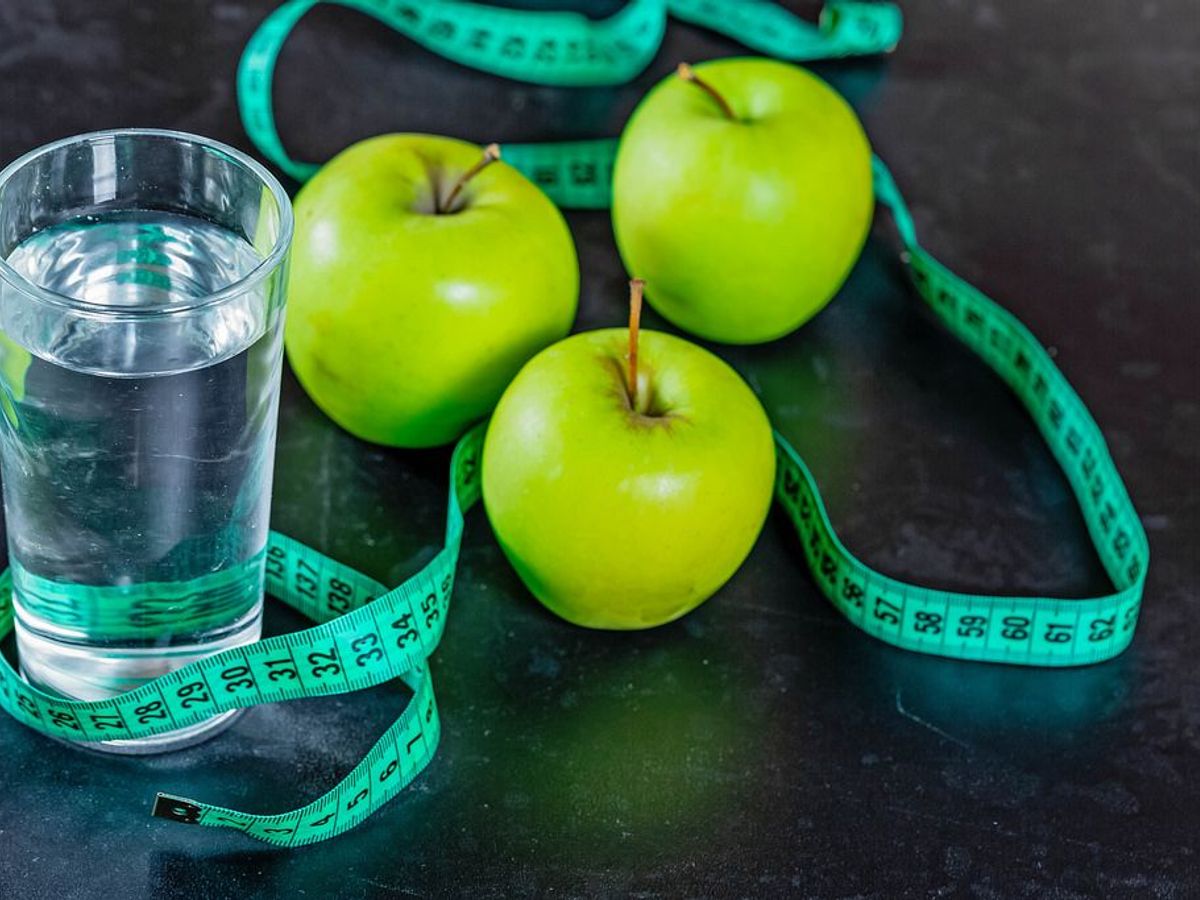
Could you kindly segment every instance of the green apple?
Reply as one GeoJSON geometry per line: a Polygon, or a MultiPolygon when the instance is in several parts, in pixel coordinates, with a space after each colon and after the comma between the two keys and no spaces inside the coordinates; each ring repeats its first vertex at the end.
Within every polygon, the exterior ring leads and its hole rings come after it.
{"type": "Polygon", "coordinates": [[[713,594],[740,567],[761,529],[772,495],[775,460],[771,427],[758,400],[742,379],[722,360],[684,339],[653,331],[637,333],[635,315],[631,328],[582,332],[547,348],[526,364],[503,395],[488,428],[483,451],[482,493],[485,507],[501,547],[530,591],[551,610],[573,623],[596,628],[639,630],[683,616],[713,594]]]}
{"type": "Polygon", "coordinates": [[[612,214],[617,242],[627,269],[647,278],[647,300],[673,324],[707,339],[738,345],[776,339],[805,323],[832,298],[854,265],[869,229],[873,208],[870,146],[850,105],[820,79],[797,66],[765,59],[728,59],[687,67],[655,87],[636,109],[622,135],[615,163],[612,214]]]}
{"type": "Polygon", "coordinates": [[[298,195],[285,343],[293,370],[316,404],[348,431],[369,441],[400,447],[426,447],[448,443],[492,409],[508,382],[532,355],[569,332],[577,307],[579,274],[574,244],[560,212],[542,192],[515,169],[496,159],[496,151],[445,137],[397,134],[373,138],[349,147],[319,171],[298,195]]]}

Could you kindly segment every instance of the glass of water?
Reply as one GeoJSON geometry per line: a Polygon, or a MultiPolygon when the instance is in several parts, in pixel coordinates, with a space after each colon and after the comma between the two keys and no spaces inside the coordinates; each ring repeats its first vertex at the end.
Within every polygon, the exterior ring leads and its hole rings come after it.
{"type": "MultiPolygon", "coordinates": [[[[40,688],[74,699],[99,699],[121,693],[206,655],[259,639],[281,364],[287,261],[292,232],[291,204],[279,183],[261,166],[233,148],[180,132],[118,129],[66,139],[29,153],[0,172],[0,459],[19,658],[23,676],[40,688]]],[[[230,713],[166,735],[100,745],[119,752],[153,752],[197,742],[228,722],[230,713]]]]}

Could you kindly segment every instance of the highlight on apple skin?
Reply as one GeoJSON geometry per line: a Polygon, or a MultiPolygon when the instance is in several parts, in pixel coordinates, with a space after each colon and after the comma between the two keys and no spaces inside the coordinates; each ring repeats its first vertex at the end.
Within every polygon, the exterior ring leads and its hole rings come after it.
{"type": "Polygon", "coordinates": [[[483,451],[482,492],[486,511],[503,551],[533,595],[552,611],[574,624],[602,629],[641,629],[663,624],[686,614],[716,592],[740,567],[760,532],[771,501],[776,467],[772,431],[760,402],[739,375],[718,357],[680,337],[654,331],[638,331],[635,312],[629,329],[615,328],[578,333],[545,349],[525,365],[503,395],[489,424],[483,451]]]}
{"type": "Polygon", "coordinates": [[[491,410],[508,383],[530,356],[569,333],[578,304],[579,272],[574,243],[561,213],[539,188],[498,158],[498,150],[436,135],[394,134],[367,139],[340,153],[303,187],[295,203],[296,225],[285,341],[292,369],[317,405],[348,432],[374,443],[410,448],[448,444],[491,410]]]}
{"type": "Polygon", "coordinates": [[[622,135],[615,163],[612,212],[614,232],[625,267],[647,278],[647,301],[674,325],[706,339],[735,345],[774,340],[796,329],[822,309],[845,280],[858,257],[870,227],[873,210],[870,146],[856,115],[841,96],[813,74],[792,64],[746,57],[685,66],[652,89],[632,115],[622,135]]]}

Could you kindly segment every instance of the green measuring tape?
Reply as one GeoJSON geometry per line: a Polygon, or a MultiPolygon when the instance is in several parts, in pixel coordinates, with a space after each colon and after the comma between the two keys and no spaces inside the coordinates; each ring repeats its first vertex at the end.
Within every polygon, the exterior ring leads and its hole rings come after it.
{"type": "MultiPolygon", "coordinates": [[[[265,555],[267,592],[319,623],[317,627],[218,653],[115,697],[97,701],[70,701],[35,689],[0,658],[0,707],[26,725],[54,737],[83,742],[141,738],[179,729],[231,710],[267,703],[362,690],[398,678],[414,692],[405,709],[364,758],[344,779],[325,795],[298,809],[277,815],[248,814],[160,793],[153,814],[184,823],[234,828],[261,840],[288,847],[320,841],[354,827],[409,783],[435,755],[440,729],[427,660],[442,637],[463,533],[463,515],[479,498],[479,461],[484,429],[479,425],[459,442],[452,457],[450,495],[444,546],[424,568],[393,590],[281,534],[272,532],[265,555]]],[[[5,572],[0,590],[0,639],[12,630],[11,575],[5,572]]]]}
{"type": "MultiPolygon", "coordinates": [[[[250,39],[239,65],[237,84],[239,106],[247,132],[259,149],[285,173],[302,182],[313,175],[320,165],[290,159],[275,126],[271,93],[277,57],[291,31],[306,13],[321,3],[346,7],[368,14],[432,51],[463,64],[512,79],[554,86],[616,85],[630,81],[649,65],[662,43],[668,14],[723,34],[761,52],[796,62],[891,51],[901,38],[902,18],[894,4],[835,0],[826,5],[816,28],[768,0],[631,0],[619,13],[599,22],[573,12],[535,12],[485,6],[458,0],[291,0],[273,11],[250,39]]],[[[607,207],[607,179],[583,177],[576,178],[572,206],[607,207]]],[[[562,157],[557,144],[508,149],[540,160],[562,157]]],[[[571,160],[586,164],[591,153],[588,142],[572,145],[571,160]]]]}
{"type": "Polygon", "coordinates": [[[189,580],[184,594],[177,583],[146,582],[127,586],[101,586],[66,583],[34,575],[12,559],[5,579],[21,596],[24,610],[31,616],[60,627],[69,627],[104,641],[140,640],[162,628],[177,633],[192,633],[220,627],[249,613],[259,598],[247,596],[247,586],[256,584],[264,563],[265,551],[234,566],[189,580]]]}
{"type": "Polygon", "coordinates": [[[1094,544],[1117,592],[1093,599],[985,596],[934,590],[907,584],[877,573],[852,555],[835,535],[811,473],[791,445],[778,433],[777,496],[795,524],[816,583],[839,611],[866,632],[902,648],[954,658],[1045,666],[1071,666],[1097,662],[1119,654],[1130,643],[1137,620],[1149,556],[1147,537],[1101,434],[1089,411],[1036,338],[1016,318],[939,263],[918,244],[909,212],[885,165],[876,157],[873,161],[874,190],[878,201],[890,209],[904,247],[902,255],[911,283],[941,321],[1011,387],[1031,415],[1075,492],[1094,544]]]}
{"type": "MultiPolygon", "coordinates": [[[[6,663],[0,669],[0,706],[30,727],[56,737],[85,741],[146,737],[186,726],[228,710],[288,699],[354,691],[400,677],[414,692],[406,709],[359,765],[326,795],[295,811],[271,816],[244,813],[160,794],[153,813],[184,823],[233,828],[272,844],[296,846],[322,840],[354,826],[410,782],[433,757],[440,728],[426,661],[443,632],[466,511],[478,498],[481,425],[464,437],[454,451],[445,546],[427,566],[394,591],[282,535],[272,533],[265,557],[268,591],[323,625],[218,654],[107,701],[81,702],[52,697],[26,685],[6,663]]],[[[833,529],[810,471],[789,443],[778,433],[777,497],[794,522],[816,582],[837,608],[862,630],[899,647],[948,657],[1044,666],[1082,665],[1110,658],[1127,647],[1136,625],[1148,561],[1146,535],[1091,414],[1039,343],[1018,320],[940,264],[918,244],[909,212],[884,164],[874,159],[875,193],[895,218],[910,282],[944,324],[1006,381],[1026,406],[1067,476],[1116,593],[1092,599],[981,596],[932,590],[891,579],[868,568],[843,546],[833,529]]],[[[634,0],[609,20],[593,21],[577,15],[496,9],[452,0],[326,0],[371,14],[437,53],[489,72],[549,85],[617,84],[641,72],[659,47],[667,14],[722,32],[762,52],[795,60],[887,51],[899,40],[900,16],[891,4],[829,3],[817,28],[762,0],[634,0]]],[[[318,167],[289,158],[275,128],[270,92],[275,61],[291,29],[319,0],[291,0],[269,16],[248,44],[239,69],[238,102],[250,138],[279,168],[302,180],[318,167]]],[[[607,208],[616,140],[505,146],[505,157],[565,208],[607,208]]],[[[136,599],[149,626],[166,611],[147,595],[110,607],[110,597],[71,586],[60,594],[38,584],[54,611],[88,622],[101,615],[107,628],[129,628],[136,599]]],[[[9,591],[0,584],[0,635],[13,627],[9,591]]],[[[220,585],[213,594],[194,614],[207,617],[220,607],[220,585]]]]}

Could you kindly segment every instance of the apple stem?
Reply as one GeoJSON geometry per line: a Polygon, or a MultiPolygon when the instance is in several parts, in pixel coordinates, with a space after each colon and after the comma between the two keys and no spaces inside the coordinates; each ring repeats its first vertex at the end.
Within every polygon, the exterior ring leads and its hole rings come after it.
{"type": "Polygon", "coordinates": [[[699,77],[688,63],[682,61],[677,67],[677,75],[684,80],[693,84],[705,91],[719,106],[726,117],[731,120],[736,121],[737,117],[726,99],[710,84],[699,77]]]}
{"type": "Polygon", "coordinates": [[[438,204],[436,211],[440,214],[453,210],[453,204],[467,183],[486,167],[501,158],[500,145],[493,143],[484,148],[483,157],[457,180],[444,202],[438,204]]]}
{"type": "Polygon", "coordinates": [[[630,293],[630,308],[628,338],[628,375],[627,390],[631,408],[636,411],[639,407],[638,356],[640,319],[645,282],[641,279],[634,278],[629,281],[630,293]]]}

